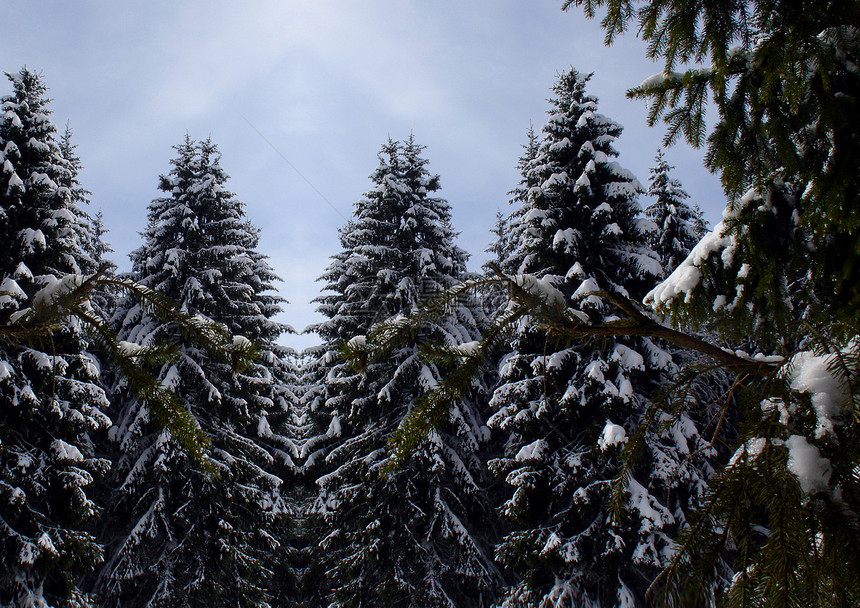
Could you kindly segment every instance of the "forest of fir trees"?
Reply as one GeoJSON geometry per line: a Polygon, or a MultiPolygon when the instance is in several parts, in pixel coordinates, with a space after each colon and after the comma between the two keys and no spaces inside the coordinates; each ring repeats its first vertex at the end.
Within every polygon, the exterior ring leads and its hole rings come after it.
{"type": "Polygon", "coordinates": [[[0,436],[0,608],[203,607],[601,608],[860,605],[856,549],[860,536],[858,397],[857,182],[858,8],[838,13],[809,1],[803,14],[764,0],[743,5],[717,0],[706,8],[677,2],[571,1],[563,7],[608,8],[603,23],[609,42],[634,22],[665,70],[628,93],[649,102],[651,122],[666,120],[668,145],[680,137],[707,147],[706,164],[722,178],[728,200],[722,221],[710,228],[659,149],[642,183],[624,165],[614,145],[622,130],[588,90],[590,75],[571,68],[557,75],[542,128],[525,133],[518,182],[497,218],[482,271],[472,272],[424,148],[414,136],[382,142],[374,169],[320,281],[318,344],[300,353],[279,344],[293,329],[274,320],[284,302],[243,202],[231,191],[216,143],[184,136],[174,148],[127,273],[118,273],[101,214],[91,209],[72,132],[55,127],[41,76],[26,68],[8,75],[10,91],[0,105],[0,436]],[[712,95],[718,120],[707,133],[702,99],[712,95]],[[690,60],[712,63],[711,70],[672,71],[690,60]]]}

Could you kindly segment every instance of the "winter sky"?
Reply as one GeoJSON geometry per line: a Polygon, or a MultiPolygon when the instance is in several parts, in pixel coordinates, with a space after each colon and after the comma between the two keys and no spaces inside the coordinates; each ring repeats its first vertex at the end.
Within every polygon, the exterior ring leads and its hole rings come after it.
{"type": "MultiPolygon", "coordinates": [[[[311,301],[320,291],[316,280],[339,247],[336,231],[368,188],[379,148],[387,138],[402,139],[413,133],[430,161],[430,170],[441,175],[442,195],[451,203],[460,246],[472,253],[471,269],[481,266],[497,209],[508,210],[506,193],[519,181],[515,166],[530,122],[540,129],[556,74],[571,67],[594,73],[589,91],[600,98],[600,112],[624,124],[619,161],[645,182],[664,128],[647,128],[645,103],[625,99],[624,92],[661,68],[645,58],[644,44],[628,34],[606,49],[598,22],[587,20],[580,10],[560,11],[561,0],[187,0],[77,0],[0,0],[0,70],[15,73],[24,65],[43,74],[59,128],[69,121],[84,167],[80,179],[91,192],[92,210],[102,209],[117,263],[128,271],[128,253],[139,246],[149,201],[158,196],[158,175],[168,171],[173,148],[187,133],[194,139],[210,138],[221,147],[229,188],[245,203],[251,220],[262,229],[260,248],[283,280],[278,289],[290,302],[281,318],[299,330],[320,319],[311,301]]],[[[703,152],[678,144],[666,154],[685,188],[714,224],[724,204],[718,180],[702,167],[703,152]]],[[[316,341],[312,336],[286,337],[283,342],[300,348],[316,341]]],[[[0,82],[0,95],[9,94],[12,86],[0,82]]]]}

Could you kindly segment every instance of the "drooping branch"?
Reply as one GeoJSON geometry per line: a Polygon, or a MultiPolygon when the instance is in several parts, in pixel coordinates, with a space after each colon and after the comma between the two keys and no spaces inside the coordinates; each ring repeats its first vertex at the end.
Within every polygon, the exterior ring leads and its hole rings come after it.
{"type": "Polygon", "coordinates": [[[68,283],[71,288],[64,291],[59,291],[55,297],[46,299],[18,312],[4,325],[0,325],[0,340],[15,342],[23,340],[46,338],[50,333],[63,327],[66,319],[74,308],[87,299],[92,291],[97,288],[110,268],[110,264],[104,264],[97,272],[80,280],[80,284],[75,286],[74,282],[68,283]]]}
{"type": "Polygon", "coordinates": [[[737,372],[750,372],[762,375],[767,375],[776,371],[782,364],[772,362],[749,359],[730,352],[690,334],[685,333],[661,324],[649,317],[630,299],[615,293],[599,292],[595,294],[607,300],[628,315],[631,319],[635,321],[635,325],[629,326],[630,333],[616,333],[610,335],[640,335],[659,338],[676,346],[696,351],[712,358],[729,370],[737,372]]]}
{"type": "Polygon", "coordinates": [[[777,371],[782,363],[754,360],[723,349],[700,338],[664,325],[650,317],[632,300],[618,293],[603,291],[597,291],[585,294],[602,298],[626,314],[627,318],[594,325],[582,320],[581,315],[564,313],[570,309],[564,309],[558,304],[553,305],[526,290],[509,276],[501,272],[497,266],[490,263],[490,267],[499,279],[522,305],[536,308],[540,313],[537,320],[539,325],[552,334],[574,338],[636,336],[659,338],[676,346],[696,351],[713,359],[728,370],[740,373],[753,373],[759,375],[768,375],[777,371]]]}
{"type": "Polygon", "coordinates": [[[110,275],[111,266],[105,263],[97,272],[89,276],[67,275],[46,284],[43,290],[31,298],[31,305],[13,314],[6,323],[0,326],[0,341],[14,344],[50,340],[53,333],[68,327],[72,319],[76,320],[98,347],[108,355],[138,400],[146,406],[158,425],[169,430],[194,461],[209,471],[207,452],[210,440],[186,405],[170,390],[165,387],[151,371],[178,356],[177,344],[169,341],[145,346],[120,342],[111,324],[88,305],[87,301],[93,291],[107,286],[127,292],[151,309],[155,315],[175,325],[183,342],[203,348],[215,359],[230,364],[235,371],[241,371],[258,353],[257,346],[245,338],[232,336],[226,327],[207,318],[189,314],[163,294],[127,279],[119,279],[110,275]]]}

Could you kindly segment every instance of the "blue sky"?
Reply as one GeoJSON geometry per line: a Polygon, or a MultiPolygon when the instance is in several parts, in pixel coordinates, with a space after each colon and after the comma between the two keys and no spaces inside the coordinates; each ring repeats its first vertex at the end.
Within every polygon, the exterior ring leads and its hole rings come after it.
{"type": "MultiPolygon", "coordinates": [[[[0,70],[16,73],[23,64],[44,74],[57,125],[71,124],[94,209],[102,209],[117,263],[128,270],[127,253],[139,246],[148,204],[157,195],[158,175],[168,171],[173,148],[187,133],[196,140],[210,136],[223,152],[222,165],[231,176],[228,186],[246,203],[249,216],[262,231],[260,248],[283,280],[278,288],[289,302],[281,319],[300,330],[318,319],[311,302],[322,286],[315,281],[338,248],[337,230],[370,183],[378,149],[387,138],[402,139],[413,133],[430,160],[430,170],[441,175],[442,195],[451,203],[460,246],[473,254],[471,267],[479,268],[497,209],[508,209],[506,193],[519,181],[515,166],[530,123],[541,127],[555,75],[571,66],[594,74],[589,91],[600,98],[600,111],[624,125],[619,162],[645,182],[664,128],[647,128],[645,103],[625,99],[624,92],[661,68],[645,58],[644,44],[627,34],[607,49],[598,23],[573,10],[564,14],[559,0],[369,0],[125,1],[0,0],[0,70]],[[335,208],[331,208],[253,129],[259,130],[335,208]]],[[[684,187],[715,224],[724,205],[718,180],[702,167],[703,152],[678,144],[666,153],[684,187]]],[[[300,348],[316,341],[307,335],[283,340],[300,348]]],[[[9,85],[0,84],[0,95],[10,91],[9,85]]]]}

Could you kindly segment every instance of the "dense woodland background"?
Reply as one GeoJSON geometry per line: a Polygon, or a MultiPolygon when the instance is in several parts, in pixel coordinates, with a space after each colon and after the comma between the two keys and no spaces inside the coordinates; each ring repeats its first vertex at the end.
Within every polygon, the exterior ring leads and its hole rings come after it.
{"type": "Polygon", "coordinates": [[[471,274],[425,149],[413,136],[383,142],[367,188],[340,231],[341,248],[320,278],[318,345],[297,353],[277,343],[291,328],[273,320],[284,300],[272,290],[276,279],[212,141],[180,140],[126,274],[116,275],[107,226],[90,208],[72,133],[53,125],[45,82],[30,68],[11,74],[0,112],[0,559],[0,606],[408,606],[415,607],[854,606],[860,603],[856,550],[858,539],[858,316],[857,111],[860,8],[854,3],[713,0],[707,7],[672,1],[567,1],[590,14],[604,6],[608,41],[633,25],[666,70],[629,92],[648,101],[653,121],[666,120],[668,144],[680,137],[707,149],[706,164],[722,178],[728,200],[722,222],[710,228],[658,150],[649,176],[637,180],[612,146],[622,129],[588,92],[588,72],[564,71],[551,91],[545,125],[526,134],[508,209],[492,228],[485,272],[471,274]],[[710,97],[719,119],[708,133],[702,112],[710,97]]]}

